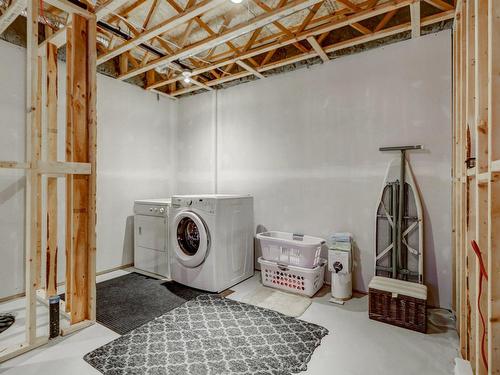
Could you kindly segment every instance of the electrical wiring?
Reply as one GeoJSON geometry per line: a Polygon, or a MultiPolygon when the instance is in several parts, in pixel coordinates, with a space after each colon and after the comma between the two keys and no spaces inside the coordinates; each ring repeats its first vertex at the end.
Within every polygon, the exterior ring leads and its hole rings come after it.
{"type": "Polygon", "coordinates": [[[478,309],[482,324],[483,328],[481,347],[481,354],[484,366],[488,371],[488,363],[485,346],[486,334],[486,326],[484,317],[482,311],[480,301],[481,301],[482,287],[483,276],[487,282],[488,276],[483,260],[481,251],[475,240],[471,240],[471,245],[479,261],[480,272],[479,283],[479,292],[477,301],[478,309]]]}

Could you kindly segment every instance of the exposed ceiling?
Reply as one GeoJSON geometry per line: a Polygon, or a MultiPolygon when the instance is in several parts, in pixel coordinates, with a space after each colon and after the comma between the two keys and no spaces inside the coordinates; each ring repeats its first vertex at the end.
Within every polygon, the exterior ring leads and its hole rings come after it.
{"type": "MultiPolygon", "coordinates": [[[[98,0],[96,7],[98,23],[98,65],[113,64],[116,68],[107,71],[118,79],[139,83],[145,88],[173,97],[210,90],[253,79],[264,79],[267,75],[311,61],[326,62],[337,54],[355,47],[389,42],[402,36],[416,37],[437,25],[443,25],[454,16],[454,0],[244,0],[240,3],[224,0],[98,0]]],[[[44,5],[44,16],[47,23],[62,29],[67,21],[67,14],[52,6],[56,0],[45,0],[44,5]]],[[[0,0],[7,10],[21,0],[7,0],[0,0]]],[[[56,40],[63,30],[51,36],[47,33],[49,41],[56,40]]]]}

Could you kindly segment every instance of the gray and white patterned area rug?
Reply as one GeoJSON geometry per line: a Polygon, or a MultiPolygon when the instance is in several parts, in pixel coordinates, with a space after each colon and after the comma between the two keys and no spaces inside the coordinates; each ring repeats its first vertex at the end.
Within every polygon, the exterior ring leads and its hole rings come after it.
{"type": "Polygon", "coordinates": [[[282,375],[295,373],[306,370],[308,361],[321,340],[329,332],[326,328],[259,307],[227,299],[214,295],[202,295],[115,340],[85,355],[84,359],[103,374],[110,375],[181,375],[192,374],[201,375],[210,374],[219,375],[230,374],[253,375],[282,375]]]}

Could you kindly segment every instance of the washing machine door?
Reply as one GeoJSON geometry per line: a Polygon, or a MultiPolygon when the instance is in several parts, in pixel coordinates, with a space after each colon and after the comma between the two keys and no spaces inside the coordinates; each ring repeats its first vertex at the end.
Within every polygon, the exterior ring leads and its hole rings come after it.
{"type": "Polygon", "coordinates": [[[175,244],[174,249],[175,255],[181,264],[187,267],[193,268],[198,266],[203,263],[208,252],[210,239],[206,226],[202,218],[192,211],[182,211],[175,216],[174,223],[174,231],[175,244]]]}

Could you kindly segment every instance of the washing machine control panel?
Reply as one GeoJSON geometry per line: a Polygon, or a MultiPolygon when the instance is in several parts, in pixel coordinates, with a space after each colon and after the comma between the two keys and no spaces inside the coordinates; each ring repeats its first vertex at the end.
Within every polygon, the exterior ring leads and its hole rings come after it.
{"type": "Polygon", "coordinates": [[[212,199],[197,198],[185,197],[179,198],[181,197],[174,197],[172,200],[172,208],[189,208],[202,210],[206,212],[213,213],[215,212],[215,201],[212,199]]]}

